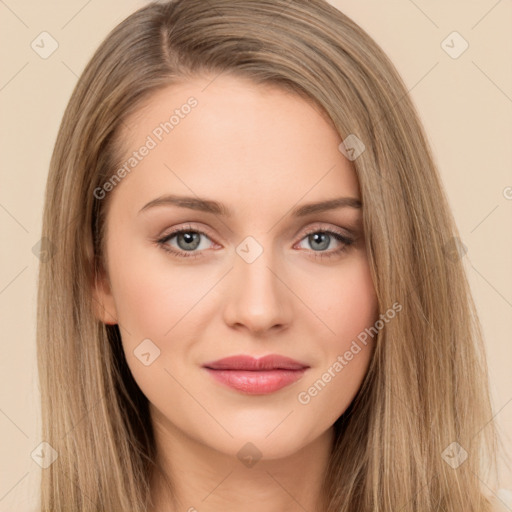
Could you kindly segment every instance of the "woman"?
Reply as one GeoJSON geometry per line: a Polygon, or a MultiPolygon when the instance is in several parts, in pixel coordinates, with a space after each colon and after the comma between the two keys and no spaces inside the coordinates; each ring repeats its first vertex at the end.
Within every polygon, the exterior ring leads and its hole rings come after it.
{"type": "Polygon", "coordinates": [[[456,229],[417,113],[395,68],[374,41],[351,20],[323,0],[209,0],[181,0],[146,5],[117,26],[100,46],[80,78],[64,116],[53,155],[46,193],[43,235],[59,247],[51,260],[41,266],[38,320],[38,356],[43,409],[43,437],[59,455],[42,473],[42,510],[215,511],[219,510],[412,511],[490,511],[489,475],[495,464],[496,442],[480,328],[461,261],[456,229]]]}

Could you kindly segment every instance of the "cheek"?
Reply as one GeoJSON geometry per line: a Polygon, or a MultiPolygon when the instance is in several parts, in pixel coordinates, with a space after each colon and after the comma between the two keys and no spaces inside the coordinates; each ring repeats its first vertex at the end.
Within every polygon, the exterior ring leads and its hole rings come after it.
{"type": "Polygon", "coordinates": [[[339,268],[334,271],[332,267],[317,275],[314,280],[315,286],[311,286],[311,278],[303,292],[303,297],[308,296],[308,303],[313,311],[324,323],[328,328],[325,339],[329,347],[341,351],[362,331],[376,321],[378,314],[378,302],[368,263],[363,253],[342,263],[339,268]]]}
{"type": "MultiPolygon", "coordinates": [[[[335,385],[341,389],[352,390],[352,395],[356,392],[365,374],[370,359],[375,337],[371,335],[369,328],[373,327],[378,317],[378,301],[366,258],[360,258],[353,265],[337,292],[339,300],[336,306],[336,310],[332,310],[329,317],[336,335],[336,341],[330,350],[329,369],[335,361],[340,362],[339,356],[341,356],[342,371],[337,364],[331,371],[342,376],[335,385]],[[341,370],[336,373],[336,369],[341,370]]],[[[337,380],[333,378],[333,383],[337,380]]]]}
{"type": "Polygon", "coordinates": [[[119,322],[124,326],[123,339],[131,339],[134,344],[142,338],[161,339],[172,335],[172,329],[180,322],[180,330],[187,322],[179,321],[192,311],[210,287],[211,276],[207,277],[206,272],[197,267],[197,272],[188,270],[185,266],[173,263],[163,249],[152,246],[137,248],[127,252],[121,243],[112,252],[113,256],[112,261],[116,263],[111,271],[111,279],[119,322]]]}
{"type": "Polygon", "coordinates": [[[129,252],[120,240],[112,239],[110,275],[124,351],[127,363],[139,387],[152,403],[172,405],[183,393],[167,371],[174,373],[173,366],[178,357],[181,365],[188,356],[187,345],[191,339],[196,339],[193,329],[199,310],[198,303],[212,285],[211,278],[185,270],[185,266],[173,264],[166,253],[162,250],[153,246],[133,248],[129,252]]]}
{"type": "Polygon", "coordinates": [[[329,285],[324,286],[324,292],[315,303],[318,308],[318,316],[328,325],[332,332],[321,340],[318,349],[322,354],[320,363],[313,373],[302,384],[296,398],[304,415],[311,418],[322,418],[323,427],[331,426],[347,408],[357,393],[366,374],[376,336],[372,337],[370,329],[378,318],[378,302],[366,258],[353,260],[337,274],[337,279],[331,279],[329,285]]]}

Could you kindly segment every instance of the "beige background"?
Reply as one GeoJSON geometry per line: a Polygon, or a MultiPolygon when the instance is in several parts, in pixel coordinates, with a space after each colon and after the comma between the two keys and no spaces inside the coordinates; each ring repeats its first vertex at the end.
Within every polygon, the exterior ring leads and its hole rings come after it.
{"type": "MultiPolygon", "coordinates": [[[[467,251],[465,263],[486,336],[495,416],[501,429],[507,453],[512,453],[512,146],[512,31],[512,3],[498,0],[432,1],[422,0],[365,1],[330,0],[339,8],[361,25],[385,50],[398,68],[423,119],[467,251]],[[470,46],[455,60],[442,48],[442,42],[456,30],[470,46]]],[[[145,2],[133,0],[101,2],[94,0],[72,0],[67,2],[22,0],[0,1],[0,23],[2,68],[0,72],[1,142],[0,235],[2,239],[0,270],[0,330],[2,334],[0,414],[0,511],[23,511],[33,509],[36,503],[40,470],[30,455],[40,442],[39,397],[35,357],[35,329],[37,258],[31,250],[40,237],[43,196],[49,161],[61,117],[78,76],[93,52],[110,29],[145,2]],[[58,42],[58,49],[46,59],[41,58],[30,46],[44,30],[58,42]]],[[[502,486],[512,490],[512,469],[504,468],[502,486]]],[[[450,36],[446,44],[456,51],[462,43],[450,36]]]]}

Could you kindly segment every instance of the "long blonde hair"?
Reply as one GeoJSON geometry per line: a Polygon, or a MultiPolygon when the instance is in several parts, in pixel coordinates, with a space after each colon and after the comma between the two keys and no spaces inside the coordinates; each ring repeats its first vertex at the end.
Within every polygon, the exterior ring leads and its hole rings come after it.
{"type": "Polygon", "coordinates": [[[229,73],[262,84],[273,84],[298,94],[319,106],[344,140],[354,134],[366,148],[352,163],[359,179],[369,264],[381,312],[397,301],[403,306],[399,315],[379,332],[368,372],[356,398],[335,424],[336,437],[324,487],[329,512],[484,511],[491,510],[481,484],[496,464],[497,434],[493,423],[481,330],[465,273],[457,232],[418,114],[396,69],[378,45],[352,20],[323,0],[180,0],[146,5],[114,28],[88,63],[73,92],[62,121],[52,157],[46,191],[42,236],[53,248],[39,270],[37,349],[42,406],[42,437],[58,452],[57,460],[42,472],[41,503],[42,511],[146,511],[151,503],[150,471],[159,469],[147,400],[132,377],[123,354],[118,326],[99,323],[94,314],[92,289],[99,271],[104,267],[104,230],[108,199],[99,200],[93,191],[111,177],[120,162],[120,126],[156,91],[189,77],[229,73]],[[457,468],[449,464],[443,455],[449,446],[469,455],[457,468]]]}

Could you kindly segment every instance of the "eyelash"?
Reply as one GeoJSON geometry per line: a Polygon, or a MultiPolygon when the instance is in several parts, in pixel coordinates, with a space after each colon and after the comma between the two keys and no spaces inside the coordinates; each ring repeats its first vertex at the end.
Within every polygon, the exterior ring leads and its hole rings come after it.
{"type": "MultiPolygon", "coordinates": [[[[201,251],[180,251],[170,248],[170,246],[166,243],[175,236],[184,233],[195,233],[203,235],[208,238],[210,238],[205,232],[188,226],[176,230],[155,241],[165,251],[179,258],[194,258],[201,257],[201,251]]],[[[345,252],[355,241],[355,240],[346,236],[340,232],[332,230],[324,230],[316,228],[307,231],[300,240],[301,241],[311,234],[318,233],[327,234],[332,236],[338,241],[344,244],[341,248],[325,252],[314,251],[314,258],[321,259],[331,258],[345,252]]]]}

